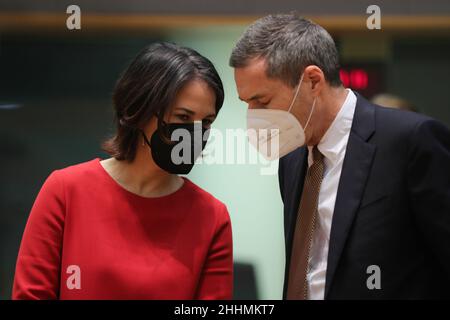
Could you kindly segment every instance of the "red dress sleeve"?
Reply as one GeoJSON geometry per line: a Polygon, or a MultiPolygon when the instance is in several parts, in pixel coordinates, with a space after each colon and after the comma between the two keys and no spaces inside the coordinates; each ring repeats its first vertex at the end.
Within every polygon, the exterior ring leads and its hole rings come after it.
{"type": "Polygon", "coordinates": [[[26,225],[17,259],[12,295],[12,299],[55,299],[59,298],[60,272],[62,240],[64,226],[65,208],[64,190],[61,178],[58,171],[54,171],[47,179],[40,191],[33,206],[26,225]]]}
{"type": "Polygon", "coordinates": [[[195,300],[232,300],[233,284],[233,257],[232,234],[231,223],[228,212],[224,204],[223,205],[213,241],[209,250],[208,258],[205,263],[199,283],[195,300]]]}

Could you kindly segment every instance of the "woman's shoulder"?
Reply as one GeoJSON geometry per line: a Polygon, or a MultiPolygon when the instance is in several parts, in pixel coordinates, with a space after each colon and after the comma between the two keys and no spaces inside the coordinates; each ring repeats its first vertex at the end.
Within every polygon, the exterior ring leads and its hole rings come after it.
{"type": "Polygon", "coordinates": [[[70,183],[79,181],[84,180],[94,180],[96,175],[99,173],[100,159],[96,157],[95,159],[72,165],[59,169],[54,170],[50,175],[49,178],[57,179],[62,180],[66,183],[70,183]]]}
{"type": "Polygon", "coordinates": [[[100,159],[99,158],[95,158],[84,162],[74,164],[58,169],[54,170],[56,171],[60,174],[65,175],[69,175],[83,173],[96,171],[97,168],[100,163],[100,159]]]}
{"type": "Polygon", "coordinates": [[[188,190],[190,199],[194,205],[198,206],[202,209],[215,212],[224,216],[228,218],[228,212],[226,204],[204,189],[195,183],[185,177],[186,189],[188,190]]]}
{"type": "Polygon", "coordinates": [[[96,181],[95,172],[98,171],[97,165],[99,165],[99,159],[95,159],[89,161],[66,167],[61,169],[57,169],[51,172],[41,187],[36,202],[45,207],[44,203],[50,203],[55,200],[59,203],[64,203],[68,195],[68,191],[75,190],[74,186],[80,186],[79,190],[86,184],[85,181],[96,181]]]}

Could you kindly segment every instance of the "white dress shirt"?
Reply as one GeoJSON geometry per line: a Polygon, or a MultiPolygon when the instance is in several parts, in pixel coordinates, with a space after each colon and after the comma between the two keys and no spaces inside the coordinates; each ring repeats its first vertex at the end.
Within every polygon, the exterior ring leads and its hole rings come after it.
{"type": "MultiPolygon", "coordinates": [[[[318,216],[316,217],[314,230],[309,259],[309,269],[307,274],[308,288],[308,299],[317,300],[324,299],[325,286],[329,243],[332,220],[340,177],[348,140],[352,124],[357,99],[354,93],[349,89],[347,89],[348,93],[346,99],[336,117],[318,145],[318,149],[324,155],[324,174],[319,193],[318,204],[318,216]]],[[[308,147],[309,151],[308,166],[312,165],[312,147],[308,147]]]]}

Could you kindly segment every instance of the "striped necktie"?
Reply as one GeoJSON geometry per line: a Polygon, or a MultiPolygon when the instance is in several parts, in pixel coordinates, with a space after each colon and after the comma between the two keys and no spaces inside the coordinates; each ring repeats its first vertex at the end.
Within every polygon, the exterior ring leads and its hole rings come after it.
{"type": "Polygon", "coordinates": [[[312,150],[313,156],[313,164],[308,168],[305,179],[297,216],[292,248],[288,280],[287,300],[306,300],[308,295],[307,288],[308,288],[307,277],[311,245],[318,208],[318,198],[321,184],[323,177],[324,165],[323,156],[315,145],[312,150]]]}

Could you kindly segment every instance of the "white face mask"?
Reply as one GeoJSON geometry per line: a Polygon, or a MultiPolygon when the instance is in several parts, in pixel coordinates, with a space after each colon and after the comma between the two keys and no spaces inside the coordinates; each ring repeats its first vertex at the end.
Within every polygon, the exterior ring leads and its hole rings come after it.
{"type": "Polygon", "coordinates": [[[248,109],[247,114],[247,130],[249,142],[268,160],[275,160],[304,145],[305,141],[305,131],[309,123],[315,107],[316,100],[315,98],[311,110],[304,128],[302,126],[295,116],[290,112],[297,98],[303,78],[303,73],[293,99],[288,110],[272,109],[248,109]]]}

